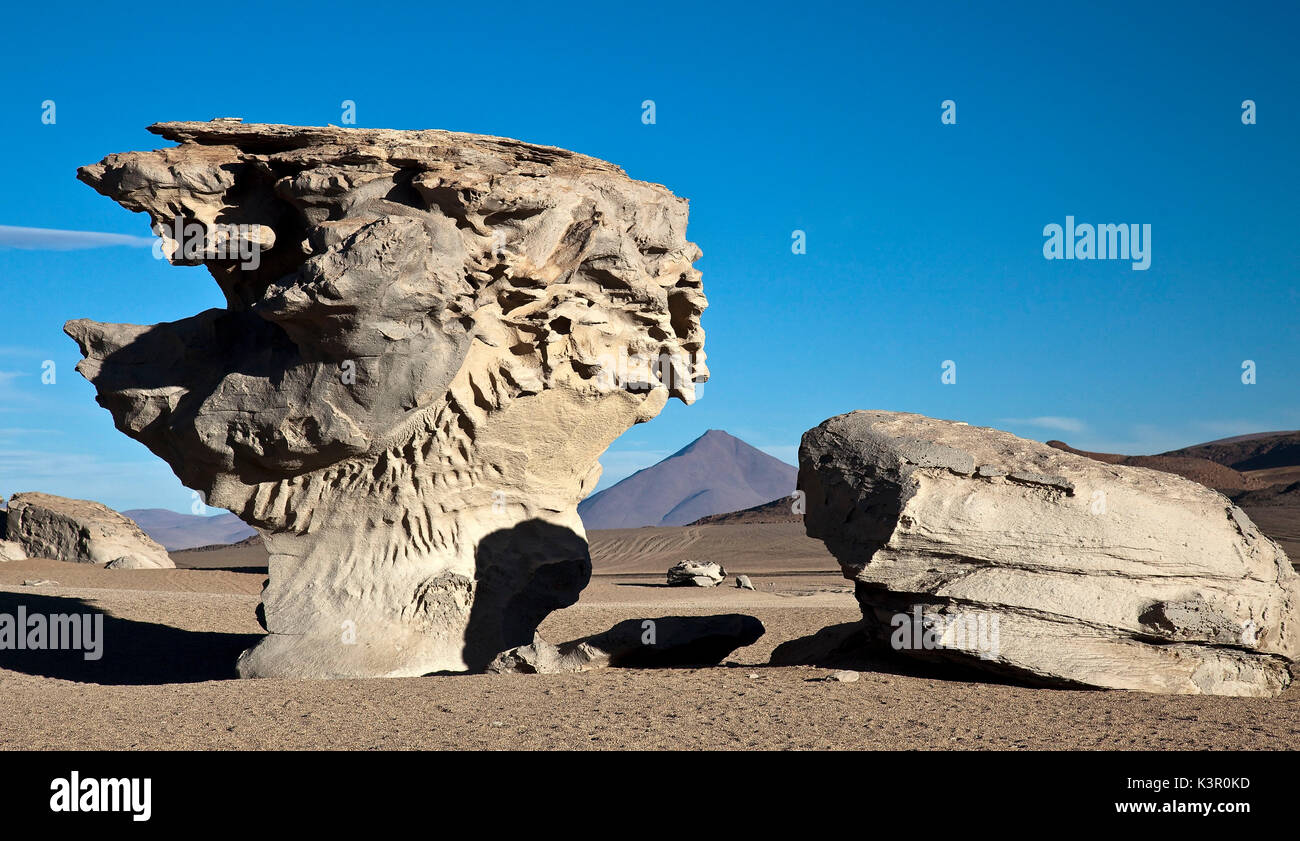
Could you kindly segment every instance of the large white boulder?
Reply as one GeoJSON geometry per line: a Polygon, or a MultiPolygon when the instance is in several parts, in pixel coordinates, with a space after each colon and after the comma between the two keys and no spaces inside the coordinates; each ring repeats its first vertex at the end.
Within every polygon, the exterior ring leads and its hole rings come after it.
{"type": "Polygon", "coordinates": [[[1283,551],[1223,495],[1173,474],[1094,461],[1000,431],[910,414],[859,411],[831,418],[802,436],[799,487],[806,495],[807,534],[823,539],[855,586],[867,631],[878,643],[915,657],[952,660],[1033,682],[1186,694],[1274,696],[1290,682],[1288,665],[1300,651],[1300,580],[1283,551]]]}

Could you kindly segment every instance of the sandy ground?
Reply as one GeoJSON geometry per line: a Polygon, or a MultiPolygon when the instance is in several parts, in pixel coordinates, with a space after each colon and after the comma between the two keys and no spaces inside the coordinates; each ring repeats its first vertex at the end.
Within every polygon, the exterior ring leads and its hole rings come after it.
{"type": "Polygon", "coordinates": [[[1300,685],[1273,699],[1156,696],[1137,693],[1045,690],[929,677],[885,665],[851,684],[821,681],[828,668],[765,666],[774,646],[858,616],[847,582],[832,573],[768,574],[750,566],[758,591],[658,587],[659,574],[598,573],[578,604],[550,616],[541,629],[550,640],[565,640],[601,631],[626,618],[731,612],[754,614],[765,623],[767,635],[716,669],[608,670],[565,676],[470,676],[338,681],[233,680],[233,658],[262,632],[253,617],[263,574],[220,570],[108,571],[88,566],[37,560],[0,564],[0,611],[106,612],[104,660],[89,664],[77,653],[0,652],[1,748],[325,749],[420,748],[515,749],[858,749],[1103,748],[1126,749],[1293,749],[1300,746],[1300,685]],[[56,580],[56,585],[24,586],[25,579],[56,580]]]}
{"type": "MultiPolygon", "coordinates": [[[[720,563],[730,572],[742,573],[804,571],[828,572],[838,570],[838,564],[821,541],[806,536],[802,523],[764,523],[736,525],[713,525],[588,531],[593,567],[600,573],[636,573],[660,576],[675,563],[684,558],[706,559],[720,563]]],[[[266,554],[261,545],[238,545],[171,552],[177,567],[197,569],[266,568],[266,554]]]]}

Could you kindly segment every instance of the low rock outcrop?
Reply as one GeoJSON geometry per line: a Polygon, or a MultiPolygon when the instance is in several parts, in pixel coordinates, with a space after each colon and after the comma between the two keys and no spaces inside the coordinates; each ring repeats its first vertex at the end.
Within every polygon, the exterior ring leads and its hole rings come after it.
{"type": "Polygon", "coordinates": [[[1266,696],[1279,693],[1290,681],[1288,665],[1300,652],[1300,581],[1282,550],[1221,494],[1169,473],[1099,462],[999,431],[909,414],[861,411],[835,417],[803,435],[798,486],[806,493],[807,534],[823,539],[855,586],[867,635],[881,646],[925,660],[951,660],[1034,683],[1143,690],[1164,693],[1266,696]]]}
{"type": "Polygon", "coordinates": [[[672,586],[688,586],[711,587],[720,584],[726,577],[725,569],[720,565],[714,562],[684,560],[671,567],[667,572],[667,585],[672,586]]]}
{"type": "Polygon", "coordinates": [[[65,327],[87,357],[78,365],[119,427],[169,463],[183,483],[262,531],[270,558],[262,610],[269,635],[239,659],[240,675],[295,677],[402,676],[485,667],[497,653],[529,642],[542,617],[574,602],[590,576],[590,557],[576,505],[598,483],[600,453],[629,426],[655,417],[671,396],[692,403],[696,383],[706,381],[700,315],[707,304],[693,262],[701,252],[686,239],[687,203],[660,186],[631,180],[615,165],[568,151],[501,138],[445,132],[248,125],[230,119],[204,123],[163,123],[150,128],[178,147],[113,155],[80,171],[79,178],[129,209],[148,213],[173,264],[207,266],[228,306],[153,326],[71,321],[65,327]]]}
{"type": "Polygon", "coordinates": [[[171,568],[175,566],[165,549],[149,537],[129,518],[97,502],[67,498],[41,493],[16,493],[9,499],[6,529],[7,540],[18,544],[27,556],[71,562],[105,565],[109,568],[144,569],[171,568]]]}

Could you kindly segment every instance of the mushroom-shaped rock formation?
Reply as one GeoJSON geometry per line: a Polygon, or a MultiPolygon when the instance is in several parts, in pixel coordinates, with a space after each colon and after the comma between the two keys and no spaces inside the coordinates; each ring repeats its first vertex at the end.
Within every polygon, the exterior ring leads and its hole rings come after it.
{"type": "Polygon", "coordinates": [[[484,668],[498,652],[529,643],[542,617],[574,602],[590,576],[590,557],[576,506],[600,477],[599,454],[630,425],[652,419],[672,396],[693,403],[696,383],[707,380],[700,316],[707,304],[693,262],[701,252],[685,238],[687,203],[660,186],[632,180],[612,164],[566,151],[499,138],[447,132],[312,128],[222,121],[156,124],[150,130],[180,145],[156,151],[115,154],[78,172],[81,180],[133,211],[147,212],[172,264],[206,265],[224,294],[228,306],[152,327],[73,320],[64,327],[87,357],[78,365],[121,430],[168,462],[182,482],[262,531],[270,557],[261,615],[269,635],[239,658],[240,675],[293,677],[401,676],[484,668]]]}
{"type": "Polygon", "coordinates": [[[1287,664],[1300,654],[1300,580],[1281,548],[1224,496],[1180,476],[1143,468],[1107,464],[998,431],[911,414],[862,411],[836,416],[804,434],[800,449],[799,488],[805,492],[807,534],[823,539],[854,586],[864,617],[863,636],[909,657],[951,661],[1040,684],[1130,689],[1176,694],[1275,695],[1291,682],[1287,664]]]}

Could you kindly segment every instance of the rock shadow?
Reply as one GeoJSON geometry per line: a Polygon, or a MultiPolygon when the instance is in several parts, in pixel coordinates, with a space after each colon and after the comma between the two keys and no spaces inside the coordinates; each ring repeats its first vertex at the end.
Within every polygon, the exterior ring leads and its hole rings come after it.
{"type": "Polygon", "coordinates": [[[37,615],[45,617],[47,626],[51,615],[102,615],[102,656],[96,660],[86,660],[83,649],[47,650],[18,650],[0,633],[6,647],[0,649],[0,668],[41,677],[104,685],[154,685],[236,679],[235,661],[241,651],[255,644],[263,635],[191,631],[160,624],[118,618],[106,613],[97,604],[82,599],[16,592],[0,592],[0,624],[16,625],[20,606],[28,618],[37,615]]]}
{"type": "Polygon", "coordinates": [[[699,668],[716,666],[738,649],[754,644],[766,632],[762,622],[755,617],[742,614],[723,614],[700,616],[670,616],[623,620],[607,631],[581,640],[610,654],[609,666],[619,668],[663,669],[668,668],[699,668]],[[652,640],[646,636],[652,627],[654,636],[652,640]]]}
{"type": "Polygon", "coordinates": [[[476,548],[475,596],[465,634],[463,657],[470,672],[482,672],[497,654],[512,648],[531,643],[537,627],[551,612],[574,604],[590,580],[592,569],[587,540],[571,529],[538,519],[531,519],[492,533],[482,539],[476,548]]]}
{"type": "Polygon", "coordinates": [[[862,621],[827,626],[814,634],[786,641],[775,648],[769,659],[769,666],[815,666],[821,668],[851,670],[946,681],[1000,685],[1089,689],[1084,686],[1063,686],[1036,680],[1032,676],[1000,671],[991,671],[970,665],[957,658],[925,660],[891,651],[872,638],[862,621]]]}

